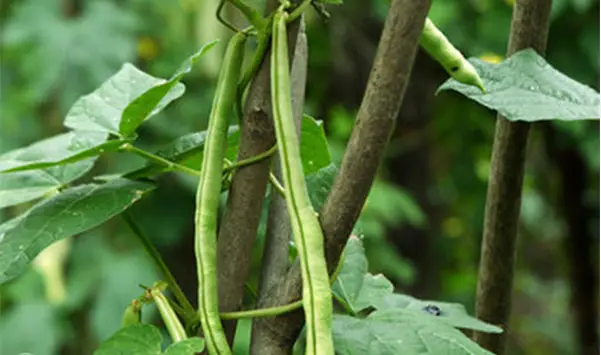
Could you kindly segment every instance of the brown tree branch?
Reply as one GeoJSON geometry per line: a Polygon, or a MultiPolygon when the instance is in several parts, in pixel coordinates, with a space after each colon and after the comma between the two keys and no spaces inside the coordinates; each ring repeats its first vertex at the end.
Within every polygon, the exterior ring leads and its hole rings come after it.
{"type": "MultiPolygon", "coordinates": [[[[220,312],[230,312],[239,310],[242,304],[245,283],[248,278],[250,269],[251,253],[258,227],[265,195],[271,160],[267,159],[257,163],[239,168],[234,174],[225,212],[221,222],[217,244],[217,270],[220,312]]],[[[275,144],[270,93],[270,81],[269,50],[268,50],[247,94],[241,130],[238,157],[239,161],[267,151],[275,144]]],[[[292,54],[296,46],[296,38],[299,26],[299,20],[290,23],[288,41],[289,50],[292,54]]],[[[223,321],[224,330],[231,345],[235,331],[236,320],[223,321]]],[[[278,5],[278,0],[269,0],[266,5],[266,13],[273,11],[278,5]]]]}
{"type": "MultiPolygon", "coordinates": [[[[279,193],[272,189],[265,242],[259,286],[259,293],[257,308],[265,307],[268,291],[285,277],[289,266],[289,244],[291,233],[291,228],[285,200],[279,193]]],[[[297,39],[297,44],[291,72],[291,85],[292,107],[297,126],[297,133],[300,138],[306,84],[308,57],[308,48],[306,36],[304,32],[304,22],[302,20],[297,39]]],[[[265,346],[270,340],[269,333],[264,330],[267,328],[253,326],[251,342],[251,353],[260,354],[265,346]]],[[[273,172],[281,180],[281,173],[279,156],[276,152],[273,158],[273,172]]]]}
{"type": "MultiPolygon", "coordinates": [[[[393,0],[384,27],[366,90],[349,143],[346,149],[339,172],[329,196],[320,213],[320,220],[326,239],[326,254],[330,273],[335,269],[346,241],[357,219],[374,180],[382,157],[399,111],[410,75],[417,50],[418,41],[431,1],[393,0]]],[[[304,323],[303,311],[299,310],[282,316],[253,320],[271,334],[271,342],[255,354],[275,355],[280,354],[289,354],[304,323]]],[[[282,305],[301,299],[302,284],[298,259],[284,280],[274,287],[270,293],[266,306],[282,305]]]]}
{"type": "MultiPolygon", "coordinates": [[[[483,239],[482,244],[476,301],[476,313],[478,318],[503,327],[505,331],[501,334],[474,333],[474,338],[480,345],[497,354],[504,352],[508,328],[508,320],[511,308],[511,297],[515,256],[515,248],[521,201],[521,196],[524,166],[530,124],[521,122],[511,122],[499,115],[497,119],[485,211],[483,239]]],[[[514,7],[507,56],[511,56],[515,52],[530,47],[543,55],[546,47],[551,6],[551,0],[516,0],[514,7]]]]}

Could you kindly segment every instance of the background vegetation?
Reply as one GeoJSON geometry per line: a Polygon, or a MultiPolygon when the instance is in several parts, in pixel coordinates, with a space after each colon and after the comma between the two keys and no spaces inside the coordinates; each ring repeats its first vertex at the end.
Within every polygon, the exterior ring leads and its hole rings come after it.
{"type": "MultiPolygon", "coordinates": [[[[383,272],[399,289],[416,297],[461,302],[473,311],[483,214],[495,114],[453,92],[433,93],[447,76],[425,53],[419,53],[403,107],[380,175],[370,195],[355,231],[363,237],[372,272],[383,272]]],[[[169,77],[181,61],[209,40],[231,36],[213,17],[217,0],[152,1],[148,0],[64,0],[60,1],[17,0],[0,3],[0,154],[63,131],[62,120],[76,98],[91,91],[128,61],[154,76],[169,77]]],[[[509,354],[579,354],[580,344],[592,335],[598,340],[599,220],[599,126],[598,121],[535,123],[530,136],[524,190],[509,354]]],[[[119,218],[99,228],[67,240],[62,246],[67,252],[62,268],[63,280],[50,277],[53,266],[40,261],[26,275],[0,287],[0,354],[88,354],[119,327],[124,307],[142,291],[137,284],[150,285],[159,277],[135,238],[119,218]]],[[[305,112],[324,121],[335,161],[340,158],[364,89],[388,4],[387,0],[346,0],[344,5],[333,9],[328,23],[315,16],[307,17],[310,59],[305,112]]],[[[157,244],[191,300],[196,300],[193,241],[194,180],[175,173],[161,178],[161,187],[130,210],[157,244]]],[[[567,75],[599,91],[599,2],[594,0],[555,0],[547,53],[548,62],[567,75]]],[[[467,56],[477,56],[492,61],[501,60],[507,44],[512,4],[511,0],[433,1],[430,17],[467,56]]],[[[184,80],[189,93],[143,126],[140,145],[154,151],[181,134],[205,129],[225,40],[217,50],[210,51],[184,80]]],[[[117,159],[110,155],[101,159],[90,174],[122,172],[144,164],[139,158],[117,159]]],[[[0,222],[29,207],[25,205],[0,210],[0,222]]],[[[248,341],[245,331],[249,324],[242,322],[237,342],[248,341]]],[[[156,312],[146,313],[144,319],[158,320],[156,312]]],[[[255,261],[260,257],[260,245],[255,246],[255,261]]]]}

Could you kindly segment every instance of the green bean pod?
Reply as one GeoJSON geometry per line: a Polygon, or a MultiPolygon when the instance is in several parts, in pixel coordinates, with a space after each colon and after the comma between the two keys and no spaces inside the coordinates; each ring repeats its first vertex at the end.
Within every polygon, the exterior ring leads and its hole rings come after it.
{"type": "Polygon", "coordinates": [[[142,304],[137,300],[133,300],[127,307],[122,317],[122,328],[126,327],[133,324],[137,324],[141,322],[141,310],[142,304]]]}
{"type": "Polygon", "coordinates": [[[174,311],[166,298],[159,288],[152,288],[150,292],[155,303],[163,320],[166,327],[171,337],[173,344],[183,340],[187,339],[187,335],[182,325],[174,311]]]}
{"type": "Polygon", "coordinates": [[[217,87],[208,124],[207,137],[204,148],[203,164],[196,197],[195,230],[195,249],[199,287],[198,295],[199,299],[199,316],[208,350],[211,355],[228,355],[232,353],[223,330],[219,315],[216,260],[217,215],[221,190],[221,184],[229,121],[237,91],[237,85],[240,75],[244,52],[244,45],[247,37],[246,33],[238,32],[229,41],[219,76],[217,87]]]}
{"type": "Polygon", "coordinates": [[[280,157],[283,181],[285,186],[285,196],[291,224],[300,259],[303,284],[303,306],[306,319],[307,339],[307,347],[306,354],[314,354],[327,355],[334,354],[332,335],[332,297],[324,252],[323,235],[319,221],[310,201],[305,183],[298,141],[291,104],[289,64],[287,42],[286,19],[288,15],[284,12],[278,12],[275,16],[273,26],[273,46],[271,54],[271,91],[275,130],[280,157]]]}
{"type": "Polygon", "coordinates": [[[420,38],[420,44],[423,49],[438,62],[440,63],[453,79],[465,84],[475,86],[485,92],[484,86],[478,73],[471,63],[458,51],[446,37],[434,24],[429,18],[426,18],[424,29],[420,38]]]}

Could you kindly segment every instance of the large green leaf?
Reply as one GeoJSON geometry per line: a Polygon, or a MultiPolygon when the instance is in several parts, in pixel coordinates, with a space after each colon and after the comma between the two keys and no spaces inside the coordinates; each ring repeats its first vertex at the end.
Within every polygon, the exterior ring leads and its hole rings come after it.
{"type": "Polygon", "coordinates": [[[196,337],[187,339],[171,345],[163,353],[161,349],[162,338],[159,329],[152,325],[148,324],[136,324],[120,329],[111,337],[101,344],[99,348],[94,353],[94,355],[158,355],[162,354],[169,355],[189,355],[197,352],[201,352],[204,348],[204,340],[196,337]]]}
{"type": "Polygon", "coordinates": [[[7,172],[40,169],[59,165],[63,165],[98,156],[102,153],[116,151],[120,146],[129,141],[119,139],[106,141],[108,135],[102,132],[82,131],[70,131],[34,143],[26,147],[17,149],[0,155],[0,172],[7,172]]]}
{"type": "Polygon", "coordinates": [[[508,119],[514,121],[533,121],[557,119],[562,120],[568,120],[599,119],[599,94],[592,89],[575,81],[555,69],[532,49],[525,49],[515,54],[500,64],[492,64],[476,58],[470,58],[470,62],[474,65],[481,77],[488,93],[483,94],[478,89],[450,79],[440,86],[437,92],[444,90],[454,90],[479,103],[498,112],[508,119]]]}
{"type": "Polygon", "coordinates": [[[320,169],[327,166],[331,163],[331,157],[328,146],[327,140],[323,126],[323,122],[315,119],[308,115],[304,115],[302,120],[300,146],[303,169],[305,175],[308,175],[318,171],[320,169]]]}
{"type": "Polygon", "coordinates": [[[351,235],[345,247],[343,265],[339,275],[332,286],[332,290],[335,296],[346,304],[348,310],[355,315],[362,311],[371,308],[382,310],[397,310],[402,309],[413,312],[418,316],[426,318],[455,327],[493,333],[501,333],[502,329],[484,322],[468,315],[464,307],[460,304],[425,300],[420,300],[403,294],[393,293],[393,284],[382,275],[374,276],[368,272],[368,263],[361,240],[351,235]]]}
{"type": "Polygon", "coordinates": [[[92,168],[94,159],[87,159],[76,163],[63,166],[57,166],[43,169],[28,171],[19,171],[11,173],[0,174],[0,208],[11,206],[34,200],[43,196],[57,191],[65,185],[83,175],[92,168]]]}
{"type": "Polygon", "coordinates": [[[392,294],[394,288],[391,282],[382,275],[373,275],[368,272],[368,262],[365,256],[365,252],[359,238],[351,235],[344,250],[344,258],[342,268],[332,287],[333,293],[340,299],[344,300],[354,314],[356,314],[365,309],[373,306],[382,299],[386,295],[392,294]]]}
{"type": "Polygon", "coordinates": [[[168,81],[154,86],[135,99],[124,109],[119,127],[120,133],[124,136],[129,136],[136,131],[139,125],[151,116],[157,113],[171,101],[179,97],[184,92],[179,90],[173,90],[183,77],[186,74],[191,71],[193,65],[218,42],[216,40],[210,42],[203,46],[194,54],[185,60],[179,68],[168,81]]]}
{"type": "Polygon", "coordinates": [[[366,318],[356,318],[344,315],[335,315],[333,323],[333,335],[336,352],[341,355],[386,354],[394,355],[398,354],[415,355],[429,354],[436,355],[442,354],[453,355],[488,355],[492,353],[480,347],[458,330],[444,323],[437,322],[433,317],[427,318],[414,311],[401,309],[390,309],[374,312],[366,318]]]}
{"type": "MultiPolygon", "coordinates": [[[[68,113],[64,123],[66,127],[76,130],[110,133],[120,137],[120,122],[125,109],[137,98],[154,87],[164,84],[166,80],[157,78],[145,73],[129,63],[125,63],[120,70],[93,92],[78,99],[68,113]]],[[[168,92],[158,106],[162,109],[185,92],[184,85],[178,82],[168,92]]],[[[155,110],[153,114],[159,112],[155,110]]]]}
{"type": "Polygon", "coordinates": [[[41,251],[56,241],[85,231],[97,226],[126,209],[155,187],[151,184],[121,179],[117,179],[101,185],[91,184],[78,186],[68,189],[57,195],[41,202],[26,212],[24,216],[16,223],[12,221],[7,222],[13,225],[8,228],[0,227],[4,231],[0,238],[0,283],[3,283],[21,274],[27,266],[41,251]]]}
{"type": "Polygon", "coordinates": [[[474,330],[491,333],[502,333],[503,330],[499,327],[489,324],[469,315],[463,305],[457,303],[453,303],[436,301],[420,300],[407,295],[399,294],[388,294],[380,299],[379,303],[375,306],[378,309],[400,309],[400,308],[422,312],[454,327],[474,330]]]}

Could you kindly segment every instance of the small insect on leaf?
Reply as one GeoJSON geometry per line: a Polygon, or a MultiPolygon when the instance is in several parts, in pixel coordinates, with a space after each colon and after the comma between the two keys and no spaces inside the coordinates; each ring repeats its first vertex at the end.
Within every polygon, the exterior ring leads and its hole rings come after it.
{"type": "Polygon", "coordinates": [[[431,314],[435,316],[440,316],[442,313],[442,311],[438,306],[429,304],[431,305],[426,305],[423,309],[425,312],[431,314]]]}

